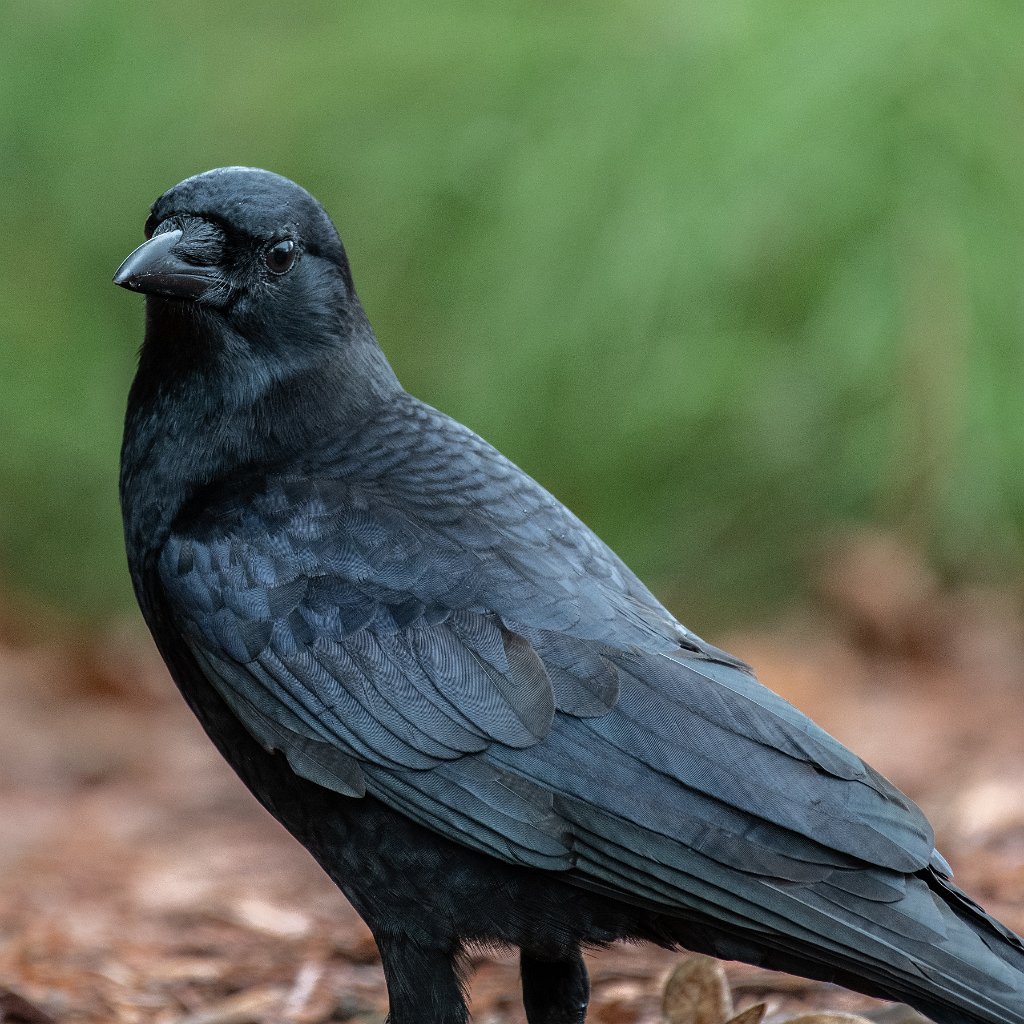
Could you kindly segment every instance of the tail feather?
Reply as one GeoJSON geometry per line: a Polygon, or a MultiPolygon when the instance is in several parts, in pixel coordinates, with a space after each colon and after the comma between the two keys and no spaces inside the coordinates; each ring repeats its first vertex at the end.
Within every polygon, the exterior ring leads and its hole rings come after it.
{"type": "Polygon", "coordinates": [[[1024,970],[1024,939],[1015,933],[989,914],[978,904],[952,882],[949,877],[937,872],[930,872],[925,875],[927,883],[939,892],[941,897],[952,907],[962,913],[964,919],[977,925],[981,937],[998,956],[1008,945],[1017,955],[1006,961],[1024,970]]]}
{"type": "Polygon", "coordinates": [[[623,897],[629,889],[641,903],[676,921],[668,930],[680,944],[694,950],[835,983],[872,995],[906,1003],[941,1024],[1024,1024],[1024,942],[931,867],[906,877],[906,892],[899,901],[881,902],[819,884],[779,883],[732,871],[691,852],[685,861],[649,833],[626,836],[620,819],[615,841],[588,810],[589,833],[581,828],[577,840],[577,868],[589,878],[577,880],[623,897]]]}
{"type": "MultiPolygon", "coordinates": [[[[968,1021],[978,1024],[1022,1024],[1024,1020],[1024,941],[985,912],[952,883],[928,868],[915,877],[905,899],[891,909],[919,922],[936,909],[942,922],[942,935],[932,942],[895,941],[901,953],[888,963],[873,962],[857,950],[849,967],[878,984],[882,995],[909,1004],[941,1024],[961,1024],[968,1021]]],[[[888,915],[872,913],[880,908],[850,903],[836,907],[836,922],[854,928],[860,934],[882,931],[897,935],[913,930],[898,926],[888,915]]]]}
{"type": "Polygon", "coordinates": [[[947,945],[955,952],[969,947],[968,937],[978,940],[971,955],[964,954],[964,962],[975,972],[983,973],[985,981],[972,985],[947,976],[934,979],[930,992],[924,993],[926,999],[933,1000],[936,989],[948,999],[930,1006],[922,1002],[917,1008],[941,1023],[964,1020],[965,1016],[957,1012],[957,1006],[968,1010],[967,1019],[978,1021],[1005,1021],[1021,1024],[1024,1020],[1024,940],[988,913],[947,878],[934,871],[924,871],[921,876],[931,891],[956,923],[950,930],[947,945]]]}

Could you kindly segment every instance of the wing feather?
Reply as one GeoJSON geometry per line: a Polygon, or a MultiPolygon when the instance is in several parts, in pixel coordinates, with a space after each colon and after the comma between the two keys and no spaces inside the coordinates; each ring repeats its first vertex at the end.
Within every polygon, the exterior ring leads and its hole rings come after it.
{"type": "MultiPolygon", "coordinates": [[[[566,871],[585,885],[608,886],[628,898],[731,915],[734,923],[786,930],[804,891],[823,901],[850,895],[872,907],[897,906],[906,898],[904,873],[922,869],[932,856],[932,832],[915,806],[801,713],[758,683],[744,665],[681,627],[617,558],[558,503],[499,457],[438,442],[435,454],[404,455],[380,477],[352,479],[287,478],[166,543],[159,574],[177,623],[215,688],[264,747],[282,751],[296,773],[351,797],[367,791],[427,827],[468,846],[517,863],[566,871]],[[453,451],[462,466],[437,465],[404,491],[390,474],[453,451]]],[[[345,458],[373,462],[357,445],[345,458]]]]}

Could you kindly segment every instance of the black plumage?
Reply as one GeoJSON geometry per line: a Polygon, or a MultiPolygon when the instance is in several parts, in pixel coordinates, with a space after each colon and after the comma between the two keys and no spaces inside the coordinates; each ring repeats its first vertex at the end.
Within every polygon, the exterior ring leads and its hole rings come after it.
{"type": "Polygon", "coordinates": [[[143,245],[126,260],[114,281],[148,294],[146,335],[127,413],[121,484],[129,565],[140,607],[176,682],[218,748],[258,798],[313,854],[365,918],[380,945],[395,1024],[464,1021],[460,968],[467,943],[503,942],[521,949],[524,1001],[531,1024],[580,1021],[588,998],[580,947],[630,936],[739,959],[906,1001],[939,1021],[1024,1021],[1024,944],[954,887],[922,813],[894,787],[752,676],[750,668],[683,628],[605,545],[543,488],[468,429],[404,392],[388,366],[357,299],[342,244],[322,207],[299,186],[262,170],[225,168],[187,179],[155,201],[143,245]]]}

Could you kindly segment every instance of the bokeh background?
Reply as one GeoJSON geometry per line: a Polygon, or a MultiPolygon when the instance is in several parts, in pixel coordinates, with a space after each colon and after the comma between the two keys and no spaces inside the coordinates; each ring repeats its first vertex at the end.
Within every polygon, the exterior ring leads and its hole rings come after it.
{"type": "MultiPolygon", "coordinates": [[[[852,4],[751,0],[653,0],[244,3],[3,0],[0,4],[0,811],[0,1018],[42,1024],[381,1023],[387,1000],[370,936],[310,860],[244,793],[176,696],[134,612],[122,550],[116,485],[121,418],[142,331],[143,301],[111,285],[113,270],[140,240],[149,202],[183,177],[224,163],[266,166],[305,184],[335,217],[382,344],[409,390],[471,425],[543,482],[606,538],[692,628],[748,658],[764,678],[921,801],[963,886],[1014,927],[1024,931],[1024,413],[1024,7],[1014,0],[873,0],[852,4]]],[[[655,1024],[666,954],[637,948],[593,958],[595,1024],[655,1024]]],[[[799,1008],[865,1010],[872,1004],[831,989],[733,967],[728,976],[741,1002],[767,997],[774,1014],[799,1008]]],[[[489,1024],[523,1024],[514,960],[480,953],[473,1009],[489,1024]]]]}
{"type": "Polygon", "coordinates": [[[471,424],[554,490],[698,625],[761,614],[798,594],[810,551],[838,524],[878,522],[911,534],[945,574],[970,579],[1016,580],[1024,561],[1024,418],[1020,413],[1024,326],[1024,15],[1015,3],[968,5],[952,0],[846,5],[743,2],[434,3],[146,4],[7,2],[0,13],[0,231],[8,244],[0,286],[3,376],[0,416],[0,572],[13,585],[93,615],[129,607],[115,491],[121,412],[141,333],[142,301],[110,286],[111,273],[140,238],[148,203],[183,176],[229,162],[267,166],[306,184],[334,215],[351,254],[359,291],[407,388],[471,424]]]}

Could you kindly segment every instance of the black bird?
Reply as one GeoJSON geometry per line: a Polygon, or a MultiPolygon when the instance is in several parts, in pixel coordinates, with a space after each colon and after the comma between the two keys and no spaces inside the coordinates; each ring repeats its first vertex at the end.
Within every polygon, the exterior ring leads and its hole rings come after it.
{"type": "Polygon", "coordinates": [[[589,988],[580,948],[633,937],[769,967],[904,1001],[940,1022],[1024,1022],[1024,943],[954,886],[922,812],[898,790],[755,678],[748,667],[681,626],[607,546],[543,488],[470,430],[404,392],[382,353],[355,293],[343,244],[321,205],[297,184],[265,171],[234,166],[181,181],[153,204],[142,243],[119,268],[114,283],[147,294],[145,338],[129,399],[122,456],[121,493],[130,570],[140,607],[174,679],[214,743],[259,800],[310,851],[366,920],[380,948],[394,1024],[453,1024],[467,1019],[462,989],[467,944],[498,943],[520,948],[523,996],[529,1024],[579,1024],[586,1012],[589,988]]]}

